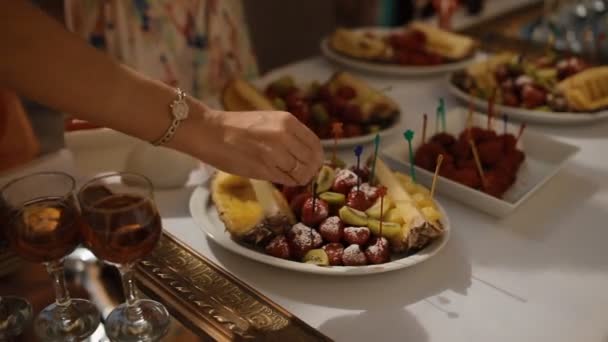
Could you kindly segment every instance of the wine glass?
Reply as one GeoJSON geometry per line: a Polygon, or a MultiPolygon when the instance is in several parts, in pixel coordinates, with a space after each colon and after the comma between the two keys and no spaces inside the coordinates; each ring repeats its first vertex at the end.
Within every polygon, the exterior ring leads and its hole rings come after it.
{"type": "Polygon", "coordinates": [[[11,296],[0,296],[0,341],[9,340],[12,338],[20,335],[32,317],[32,309],[30,304],[23,298],[11,296]]]}
{"type": "MultiPolygon", "coordinates": [[[[24,299],[19,297],[9,296],[4,296],[0,295],[0,341],[7,340],[20,335],[31,319],[32,315],[32,306],[24,299]]],[[[5,226],[5,222],[8,220],[8,216],[6,207],[0,199],[0,257],[7,246],[7,242],[4,233],[8,227],[5,226]]]]}
{"type": "Polygon", "coordinates": [[[111,312],[105,323],[106,333],[110,339],[122,341],[156,341],[166,334],[170,320],[168,313],[163,305],[155,301],[147,299],[139,299],[133,277],[133,268],[136,262],[151,252],[159,241],[162,231],[161,220],[153,199],[153,188],[151,182],[144,176],[132,173],[115,173],[96,178],[85,184],[79,192],[79,196],[84,224],[84,240],[89,249],[101,259],[117,267],[121,273],[126,302],[120,305],[111,312]]]}
{"type": "Polygon", "coordinates": [[[71,298],[65,284],[62,258],[69,254],[81,243],[81,219],[75,196],[75,181],[70,175],[58,172],[41,172],[22,177],[10,182],[0,190],[0,197],[8,212],[8,228],[6,232],[10,247],[20,256],[29,261],[43,263],[51,277],[56,296],[56,301],[41,311],[34,323],[35,332],[42,339],[48,341],[80,341],[93,333],[99,324],[101,315],[89,300],[71,298]]]}

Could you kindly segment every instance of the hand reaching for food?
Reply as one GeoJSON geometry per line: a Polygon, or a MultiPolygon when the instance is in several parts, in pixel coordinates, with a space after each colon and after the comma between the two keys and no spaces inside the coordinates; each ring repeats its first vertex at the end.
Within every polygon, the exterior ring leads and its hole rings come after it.
{"type": "Polygon", "coordinates": [[[277,111],[258,111],[238,112],[216,111],[215,114],[219,128],[218,144],[209,158],[203,159],[220,169],[227,172],[250,178],[267,180],[288,185],[303,185],[308,183],[316,174],[321,167],[324,159],[321,144],[317,136],[291,114],[287,112],[277,111]]]}

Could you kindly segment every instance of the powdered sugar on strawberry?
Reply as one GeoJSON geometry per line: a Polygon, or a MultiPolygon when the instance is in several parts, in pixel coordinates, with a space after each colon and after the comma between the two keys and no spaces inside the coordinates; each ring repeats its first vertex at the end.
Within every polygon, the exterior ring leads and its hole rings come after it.
{"type": "Polygon", "coordinates": [[[291,228],[290,235],[294,234],[293,235],[293,240],[297,245],[302,246],[311,246],[311,237],[313,242],[312,245],[313,248],[316,248],[322,245],[322,239],[320,234],[315,230],[307,226],[302,223],[297,223],[291,228]]]}

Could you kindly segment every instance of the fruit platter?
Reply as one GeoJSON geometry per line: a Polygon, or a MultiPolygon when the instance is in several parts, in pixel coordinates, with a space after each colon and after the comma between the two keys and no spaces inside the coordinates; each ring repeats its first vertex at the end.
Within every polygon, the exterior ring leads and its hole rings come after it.
{"type": "Polygon", "coordinates": [[[468,66],[465,70],[456,72],[449,76],[450,91],[464,101],[471,102],[479,108],[483,108],[489,98],[495,98],[497,110],[515,119],[530,122],[559,124],[582,123],[608,118],[608,67],[593,67],[578,57],[560,57],[549,52],[543,56],[534,58],[512,53],[501,53],[481,62],[468,66]]]}
{"type": "Polygon", "coordinates": [[[259,87],[242,79],[234,79],[225,87],[221,97],[222,106],[227,110],[237,111],[252,110],[278,110],[289,111],[321,138],[324,146],[338,145],[343,146],[355,145],[372,141],[376,133],[383,135],[389,134],[396,128],[400,118],[400,110],[397,103],[381,91],[373,88],[364,81],[347,72],[338,72],[323,82],[316,80],[302,82],[289,75],[277,76],[259,87]],[[339,137],[332,131],[332,125],[337,122],[344,123],[339,137]]]}
{"type": "Polygon", "coordinates": [[[461,69],[473,61],[476,51],[477,44],[475,40],[467,36],[443,30],[430,24],[419,22],[413,22],[407,26],[397,29],[378,28],[338,29],[321,42],[321,52],[329,59],[341,65],[364,71],[391,75],[412,76],[454,71],[461,69]]]}
{"type": "Polygon", "coordinates": [[[341,168],[330,162],[321,169],[312,187],[279,187],[267,182],[248,179],[221,172],[213,177],[210,186],[197,188],[191,197],[190,209],[194,219],[210,237],[225,248],[256,261],[287,269],[310,273],[333,275],[359,275],[386,272],[410,266],[428,259],[440,250],[449,239],[450,225],[445,212],[433,198],[427,188],[413,182],[409,176],[391,170],[382,160],[377,159],[372,176],[367,166],[361,167],[341,168]],[[378,182],[372,186],[372,177],[378,182]]]}
{"type": "Polygon", "coordinates": [[[436,117],[435,121],[443,121],[433,126],[437,129],[426,137],[426,124],[418,130],[411,143],[411,152],[403,142],[395,143],[387,147],[382,153],[383,157],[401,169],[413,168],[417,182],[428,186],[432,183],[434,172],[438,173],[437,182],[437,192],[496,217],[505,217],[518,208],[559,171],[568,160],[578,152],[578,148],[525,128],[525,124],[511,123],[506,115],[498,118],[457,106],[445,115],[445,121],[436,117]]]}

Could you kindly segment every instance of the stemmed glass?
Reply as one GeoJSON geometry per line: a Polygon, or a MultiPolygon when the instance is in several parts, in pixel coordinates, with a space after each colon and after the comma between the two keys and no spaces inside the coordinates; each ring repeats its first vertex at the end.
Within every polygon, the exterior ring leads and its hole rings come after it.
{"type": "Polygon", "coordinates": [[[117,267],[121,273],[126,302],[120,305],[111,312],[105,323],[106,333],[110,339],[122,341],[156,341],[166,334],[170,321],[168,313],[162,304],[148,299],[139,299],[133,277],[133,268],[136,262],[151,252],[158,243],[162,232],[161,220],[153,199],[153,190],[151,182],[143,176],[131,173],[114,173],[91,180],[80,189],[79,196],[84,224],[84,237],[87,247],[101,259],[117,267]]]}
{"type": "Polygon", "coordinates": [[[10,296],[0,297],[0,341],[9,340],[13,337],[19,336],[28,322],[29,322],[32,316],[32,309],[30,304],[24,299],[19,297],[10,296]]]}
{"type": "Polygon", "coordinates": [[[99,324],[100,316],[94,305],[88,300],[71,298],[65,284],[62,258],[69,254],[81,243],[81,219],[75,196],[75,181],[71,176],[58,172],[45,172],[33,174],[14,180],[3,187],[0,191],[0,200],[7,209],[8,225],[6,233],[10,246],[18,255],[27,260],[44,264],[51,277],[57,300],[40,312],[34,324],[36,334],[42,339],[48,341],[80,341],[93,333],[99,324]]]}

